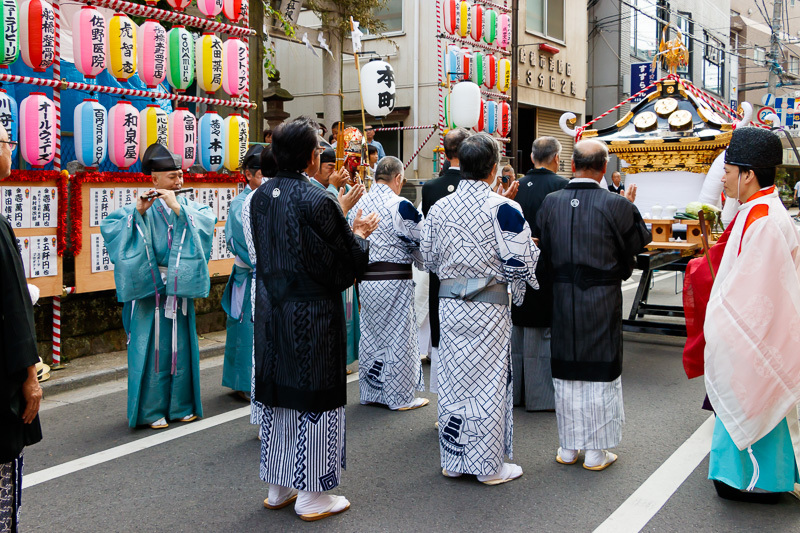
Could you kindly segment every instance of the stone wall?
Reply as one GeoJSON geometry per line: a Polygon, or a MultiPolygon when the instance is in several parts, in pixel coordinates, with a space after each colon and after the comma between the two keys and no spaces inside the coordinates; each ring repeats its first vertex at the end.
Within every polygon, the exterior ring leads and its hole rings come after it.
{"type": "MultiPolygon", "coordinates": [[[[118,302],[114,291],[102,291],[100,292],[72,295],[62,299],[61,333],[62,337],[62,359],[66,361],[84,356],[126,350],[126,335],[123,328],[121,314],[123,304],[118,302]]],[[[227,277],[212,278],[210,294],[208,298],[195,300],[195,309],[197,320],[197,330],[199,334],[225,329],[226,316],[220,305],[221,298],[227,281],[227,277]]],[[[40,357],[49,364],[52,359],[52,298],[42,298],[35,308],[36,332],[40,357]]]]}

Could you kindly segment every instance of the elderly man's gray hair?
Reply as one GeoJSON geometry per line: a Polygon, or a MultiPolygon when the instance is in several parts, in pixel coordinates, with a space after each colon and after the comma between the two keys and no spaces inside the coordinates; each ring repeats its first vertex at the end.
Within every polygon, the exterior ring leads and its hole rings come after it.
{"type": "Polygon", "coordinates": [[[397,158],[392,156],[385,156],[377,163],[375,175],[375,180],[386,181],[391,181],[396,175],[404,173],[403,163],[397,158]]]}
{"type": "Polygon", "coordinates": [[[561,143],[554,137],[549,136],[545,136],[536,139],[533,143],[531,153],[533,161],[545,164],[551,163],[555,157],[561,153],[562,149],[561,143]]]}

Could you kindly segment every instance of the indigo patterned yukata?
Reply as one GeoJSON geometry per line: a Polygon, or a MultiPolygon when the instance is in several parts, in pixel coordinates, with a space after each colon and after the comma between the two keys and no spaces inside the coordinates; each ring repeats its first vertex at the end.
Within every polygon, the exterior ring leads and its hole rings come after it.
{"type": "Polygon", "coordinates": [[[152,423],[163,417],[175,420],[191,414],[202,416],[199,376],[199,351],[193,299],[208,297],[210,286],[208,266],[216,218],[208,206],[178,197],[181,210],[177,216],[162,200],[158,200],[141,216],[134,203],[113,212],[101,223],[101,231],[110,257],[115,266],[114,273],[118,300],[124,302],[123,321],[128,337],[128,420],[131,427],[152,423]]]}
{"type": "Polygon", "coordinates": [[[251,388],[253,361],[252,355],[253,343],[253,326],[251,302],[252,268],[242,225],[242,208],[245,200],[252,191],[248,185],[232,202],[225,228],[228,249],[235,256],[234,265],[222,298],[222,306],[227,315],[226,332],[226,342],[222,380],[222,386],[250,394],[251,388]]]}
{"type": "Polygon", "coordinates": [[[439,295],[440,338],[438,368],[438,413],[441,466],[449,472],[482,475],[494,475],[502,466],[505,455],[512,456],[513,408],[512,375],[510,352],[511,320],[508,293],[509,286],[514,304],[522,304],[527,284],[538,289],[535,272],[539,251],[531,240],[531,232],[518,204],[492,192],[486,183],[462,179],[454,193],[439,200],[431,208],[423,225],[421,249],[426,269],[437,275],[441,283],[439,295]]]}
{"type": "Polygon", "coordinates": [[[398,408],[413,401],[415,390],[422,391],[424,386],[417,335],[417,328],[414,304],[414,283],[412,278],[411,263],[422,266],[419,245],[423,217],[410,202],[394,193],[386,184],[378,182],[370,190],[349,212],[348,220],[351,225],[359,208],[364,216],[374,212],[380,217],[379,227],[369,236],[370,248],[369,265],[384,264],[390,270],[400,265],[408,265],[407,276],[377,275],[378,279],[366,279],[359,284],[363,317],[361,325],[359,376],[361,402],[386,404],[391,408],[398,408]],[[386,279],[392,277],[405,277],[408,279],[386,279]]]}

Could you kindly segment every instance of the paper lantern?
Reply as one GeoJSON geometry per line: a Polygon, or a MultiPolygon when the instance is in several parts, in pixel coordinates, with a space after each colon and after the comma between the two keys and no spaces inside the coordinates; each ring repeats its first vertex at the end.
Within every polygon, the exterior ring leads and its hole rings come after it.
{"type": "Polygon", "coordinates": [[[477,124],[473,127],[474,131],[478,132],[482,132],[485,128],[485,102],[481,101],[479,118],[477,124]]]}
{"type": "Polygon", "coordinates": [[[101,12],[92,6],[84,6],[74,14],[72,22],[73,34],[73,49],[74,63],[77,70],[83,74],[86,78],[93,79],[105,69],[106,63],[105,49],[106,45],[106,22],[101,12]]]}
{"type": "Polygon", "coordinates": [[[20,123],[19,130],[21,155],[26,162],[34,167],[42,167],[51,162],[55,154],[56,132],[55,110],[54,103],[44,93],[32,92],[29,96],[22,100],[20,107],[20,123]]]}
{"type": "Polygon", "coordinates": [[[137,69],[137,37],[134,23],[127,15],[120,13],[115,13],[108,24],[107,55],[107,69],[110,75],[121,82],[127,82],[135,73],[137,69]]]}
{"type": "Polygon", "coordinates": [[[121,100],[109,110],[108,131],[108,153],[110,161],[116,166],[124,170],[135,164],[138,158],[140,130],[139,123],[139,111],[128,101],[121,100]]]}
{"type": "Polygon", "coordinates": [[[497,88],[500,92],[505,93],[509,90],[511,81],[511,64],[509,60],[505,58],[502,58],[497,61],[497,88]]]}
{"type": "Polygon", "coordinates": [[[472,52],[466,48],[461,48],[459,64],[461,68],[459,72],[461,73],[459,77],[460,80],[471,80],[472,75],[472,71],[471,71],[473,64],[472,65],[473,56],[472,52]]]}
{"type": "Polygon", "coordinates": [[[107,111],[96,99],[86,99],[76,106],[74,112],[74,130],[73,135],[76,158],[83,166],[90,168],[97,168],[105,161],[107,148],[107,111]]]}
{"type": "Polygon", "coordinates": [[[442,5],[444,29],[448,34],[455,35],[457,30],[458,12],[458,8],[460,4],[460,0],[444,0],[442,5]]]}
{"type": "Polygon", "coordinates": [[[239,114],[233,113],[223,120],[223,161],[224,167],[230,171],[236,171],[240,170],[241,164],[248,149],[249,137],[249,127],[247,121],[242,118],[239,114]]]}
{"type": "Polygon", "coordinates": [[[483,28],[483,21],[484,11],[482,6],[476,4],[472,6],[469,17],[469,24],[470,28],[469,33],[471,38],[476,41],[480,41],[482,36],[483,28]]]}
{"type": "Polygon", "coordinates": [[[459,59],[460,61],[460,48],[455,45],[451,44],[446,47],[444,60],[445,76],[450,78],[450,82],[457,81],[459,77],[458,72],[460,72],[459,59]]]}
{"type": "Polygon", "coordinates": [[[26,0],[20,5],[19,18],[19,23],[21,42],[21,52],[24,63],[36,72],[44,72],[52,63],[55,56],[55,18],[52,6],[44,0],[26,0]]]}
{"type": "Polygon", "coordinates": [[[141,158],[148,147],[157,142],[168,147],[168,114],[157,104],[150,104],[140,112],[140,132],[139,153],[141,158]]]}
{"type": "Polygon", "coordinates": [[[223,63],[223,50],[222,41],[212,33],[204,33],[200,38],[195,41],[195,60],[197,84],[199,88],[209,94],[213,93],[222,86],[223,63]]]}
{"type": "Polygon", "coordinates": [[[506,102],[501,102],[497,104],[496,129],[497,133],[503,138],[508,137],[511,125],[510,116],[510,105],[506,102]]]}
{"type": "Polygon", "coordinates": [[[361,90],[365,111],[376,118],[384,118],[394,110],[396,86],[394,72],[390,64],[384,61],[377,60],[368,62],[361,69],[361,90]]]}
{"type": "Polygon", "coordinates": [[[138,75],[148,88],[155,88],[165,80],[167,73],[167,46],[166,29],[155,20],[146,20],[138,29],[138,75]]]}
{"type": "Polygon", "coordinates": [[[470,80],[480,86],[484,83],[484,53],[475,50],[472,54],[470,65],[470,80]]]}
{"type": "Polygon", "coordinates": [[[496,129],[496,116],[497,106],[496,102],[492,101],[483,101],[484,113],[484,132],[491,134],[495,133],[496,129]]]}
{"type": "Polygon", "coordinates": [[[2,0],[0,7],[0,68],[4,68],[18,59],[20,51],[19,40],[19,12],[16,0],[2,0]]]}
{"type": "Polygon", "coordinates": [[[464,81],[457,84],[453,87],[450,97],[450,109],[452,117],[452,121],[456,126],[466,128],[472,128],[477,124],[480,116],[481,100],[480,88],[475,84],[471,82],[464,81]]]}
{"type": "Polygon", "coordinates": [[[181,158],[181,167],[185,172],[194,164],[196,157],[197,129],[197,124],[195,116],[186,108],[179,107],[169,115],[168,129],[168,147],[171,152],[177,155],[181,158]]]}
{"type": "Polygon", "coordinates": [[[198,156],[199,162],[207,172],[218,172],[223,166],[223,120],[215,111],[208,111],[201,117],[198,127],[198,156]]]}
{"type": "Polygon", "coordinates": [[[249,77],[248,51],[244,42],[237,38],[230,38],[223,45],[223,68],[222,87],[225,92],[233,97],[240,97],[245,94],[248,87],[249,77]]]}
{"type": "Polygon", "coordinates": [[[457,35],[465,39],[470,33],[470,12],[472,7],[466,0],[462,0],[458,6],[457,19],[457,35]]]}
{"type": "Polygon", "coordinates": [[[450,102],[451,99],[449,95],[446,95],[444,99],[444,121],[446,129],[453,129],[457,127],[452,120],[452,116],[450,102]]]}
{"type": "Polygon", "coordinates": [[[223,9],[223,0],[197,0],[197,6],[201,13],[207,17],[211,19],[215,18],[223,9]]]}
{"type": "MultiPolygon", "coordinates": [[[[4,89],[0,89],[0,122],[7,132],[10,141],[19,141],[18,125],[19,123],[18,112],[18,107],[15,99],[8,95],[4,89]]],[[[11,156],[17,153],[16,147],[11,156]]]]}
{"type": "Polygon", "coordinates": [[[496,58],[492,55],[488,54],[483,57],[484,74],[483,75],[483,85],[488,89],[492,89],[496,86],[497,76],[497,71],[496,69],[497,65],[496,58]]]}
{"type": "Polygon", "coordinates": [[[184,92],[194,82],[195,60],[195,53],[194,42],[191,33],[186,30],[184,26],[176,25],[167,33],[167,55],[168,61],[167,80],[170,86],[178,93],[184,92]]]}
{"type": "Polygon", "coordinates": [[[511,43],[511,33],[512,29],[510,16],[506,14],[502,14],[497,17],[497,45],[504,49],[508,49],[511,43]]]}
{"type": "Polygon", "coordinates": [[[175,10],[179,12],[184,12],[185,8],[189,6],[192,0],[167,0],[167,3],[175,10]]]}
{"type": "Polygon", "coordinates": [[[482,38],[485,43],[491,45],[495,42],[497,34],[497,12],[488,8],[484,10],[483,17],[483,21],[482,38]]]}
{"type": "Polygon", "coordinates": [[[242,12],[242,4],[241,0],[223,0],[223,13],[226,18],[231,22],[236,23],[240,20],[242,12]]]}

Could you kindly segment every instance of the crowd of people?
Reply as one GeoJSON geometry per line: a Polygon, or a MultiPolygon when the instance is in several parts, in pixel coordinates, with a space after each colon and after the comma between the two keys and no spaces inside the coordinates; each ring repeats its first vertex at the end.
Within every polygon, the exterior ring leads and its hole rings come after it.
{"type": "MultiPolygon", "coordinates": [[[[221,303],[229,317],[222,383],[251,403],[251,422],[260,426],[260,477],[268,486],[264,507],[275,510],[291,505],[302,520],[316,521],[348,510],[350,501],[330,492],[340,484],[345,463],[346,366],[358,359],[359,403],[404,412],[428,406],[420,353],[431,355],[429,391],[435,393],[441,474],[448,478],[470,475],[487,486],[519,479],[524,468],[512,463],[514,404],[531,411],[555,411],[558,433],[554,461],[600,472],[615,463],[624,421],[622,389],[622,281],[631,276],[637,256],[652,238],[635,204],[636,186],[602,185],[610,157],[604,144],[590,139],[576,142],[571,159],[572,180],[560,177],[562,146],[553,136],[536,139],[531,148],[532,170],[518,181],[504,169],[498,173],[499,145],[491,136],[454,128],[443,137],[447,169],[423,186],[420,209],[400,195],[405,182],[403,163],[377,146],[370,191],[336,166],[336,150],[321,141],[319,124],[302,117],[274,129],[269,146],[252,146],[243,160],[246,188],[232,203],[225,233],[235,262],[221,303]],[[426,323],[420,336],[415,270],[428,273],[426,323]]],[[[800,237],[774,192],[775,167],[780,162],[780,140],[765,129],[736,129],[726,156],[725,190],[728,200],[741,202],[740,215],[727,229],[708,264],[714,281],[703,297],[702,275],[694,275],[694,295],[705,314],[705,337],[697,356],[704,365],[710,404],[717,414],[710,474],[721,496],[740,499],[792,490],[797,480],[797,412],[789,412],[800,400],[795,336],[800,319],[800,237]],[[772,316],[787,328],[770,328],[772,316]]],[[[128,338],[128,425],[159,429],[203,417],[193,299],[209,295],[208,261],[216,219],[210,209],[179,194],[183,184],[180,158],[158,143],[145,151],[142,171],[152,176],[154,195],[111,213],[100,226],[110,256],[128,338]]],[[[35,412],[42,394],[31,374],[35,351],[30,300],[7,223],[3,229],[3,331],[30,331],[30,335],[2,336],[0,378],[16,399],[2,423],[18,435],[10,448],[0,448],[0,479],[5,487],[20,487],[22,447],[42,438],[35,412]]],[[[13,524],[18,500],[0,500],[0,525],[13,524]]],[[[10,154],[6,133],[0,129],[0,175],[10,154]]]]}

